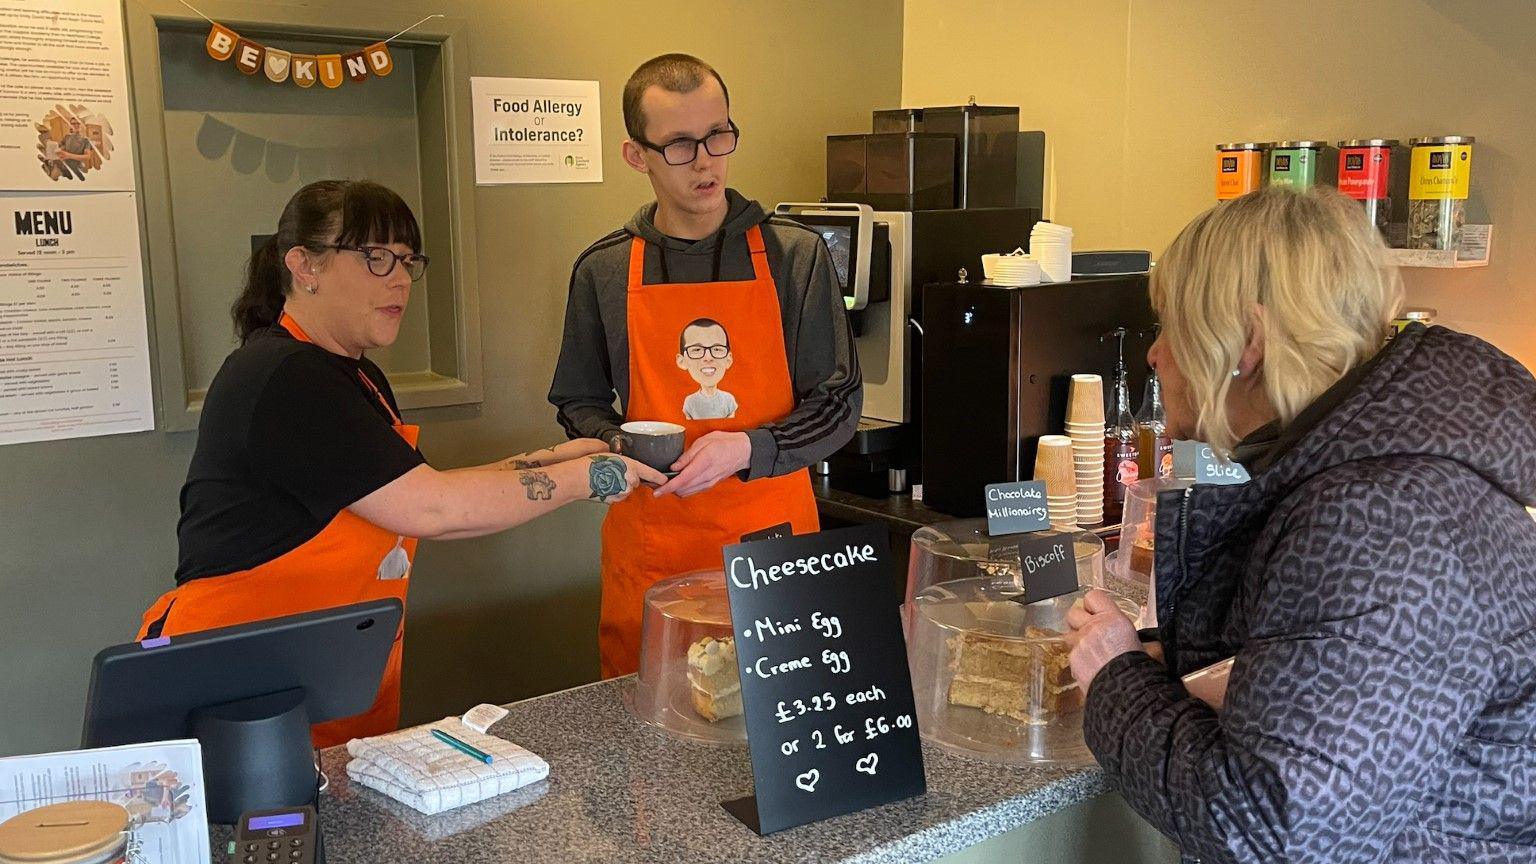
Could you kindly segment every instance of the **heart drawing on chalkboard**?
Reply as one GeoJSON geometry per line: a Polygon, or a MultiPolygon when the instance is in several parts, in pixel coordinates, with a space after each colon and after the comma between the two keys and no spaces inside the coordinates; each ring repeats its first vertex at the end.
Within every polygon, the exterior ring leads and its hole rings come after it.
{"type": "Polygon", "coordinates": [[[796,779],[796,783],[797,787],[807,792],[814,792],[816,784],[819,782],[820,774],[818,769],[813,768],[808,771],[800,775],[796,779]]]}
{"type": "Polygon", "coordinates": [[[876,775],[876,768],[878,761],[878,754],[872,753],[858,760],[856,764],[856,770],[865,773],[872,775],[876,775]]]}

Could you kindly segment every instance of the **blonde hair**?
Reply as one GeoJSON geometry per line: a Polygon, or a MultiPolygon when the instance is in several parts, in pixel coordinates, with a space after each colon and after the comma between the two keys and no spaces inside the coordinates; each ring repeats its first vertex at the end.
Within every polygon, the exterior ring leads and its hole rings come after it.
{"type": "Polygon", "coordinates": [[[1263,306],[1264,350],[1262,385],[1283,426],[1355,366],[1378,351],[1403,298],[1397,268],[1387,262],[1383,240],[1358,203],[1327,187],[1300,192],[1288,187],[1272,187],[1220,204],[1198,216],[1179,233],[1155,268],[1150,281],[1151,301],[1163,325],[1163,334],[1188,387],[1200,437],[1221,451],[1230,451],[1236,442],[1225,406],[1248,335],[1254,305],[1263,306]]]}

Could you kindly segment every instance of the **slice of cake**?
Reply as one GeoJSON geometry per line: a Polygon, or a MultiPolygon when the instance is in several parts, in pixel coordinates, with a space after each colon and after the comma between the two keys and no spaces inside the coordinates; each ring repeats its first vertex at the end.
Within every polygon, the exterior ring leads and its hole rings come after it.
{"type": "Polygon", "coordinates": [[[1155,551],[1155,540],[1153,536],[1147,535],[1136,539],[1133,543],[1130,552],[1129,569],[1140,574],[1151,574],[1153,571],[1155,551]]]}
{"type": "Polygon", "coordinates": [[[990,714],[1007,716],[1022,722],[1041,726],[1059,713],[1081,707],[1081,693],[1071,675],[1068,648],[1055,631],[1034,627],[1025,627],[1025,642],[972,633],[958,635],[948,640],[951,652],[949,702],[954,705],[977,708],[990,714]]]}
{"type": "Polygon", "coordinates": [[[711,722],[742,714],[743,710],[739,674],[736,668],[736,651],[733,638],[717,639],[707,637],[690,646],[688,653],[688,677],[692,690],[692,705],[700,716],[711,722]]]}

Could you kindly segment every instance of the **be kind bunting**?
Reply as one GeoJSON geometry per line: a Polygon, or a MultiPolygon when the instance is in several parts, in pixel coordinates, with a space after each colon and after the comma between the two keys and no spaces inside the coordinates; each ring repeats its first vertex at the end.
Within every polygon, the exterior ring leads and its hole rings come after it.
{"type": "Polygon", "coordinates": [[[274,84],[289,81],[302,88],[312,87],[317,81],[332,89],[339,87],[347,79],[360,84],[370,76],[385,77],[393,71],[394,65],[386,40],[346,54],[305,55],[267,47],[243,37],[224,25],[213,23],[205,44],[208,55],[216,61],[224,62],[232,59],[241,73],[252,76],[262,73],[274,84]]]}

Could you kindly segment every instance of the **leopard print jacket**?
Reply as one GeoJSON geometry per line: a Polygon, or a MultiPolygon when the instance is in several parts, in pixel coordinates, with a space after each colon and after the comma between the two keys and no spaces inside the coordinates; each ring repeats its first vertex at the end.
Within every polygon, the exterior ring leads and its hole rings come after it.
{"type": "Polygon", "coordinates": [[[1536,380],[1514,360],[1470,335],[1416,325],[1397,338],[1361,382],[1272,466],[1241,486],[1200,486],[1161,497],[1157,523],[1157,598],[1167,666],[1138,651],[1111,660],[1092,682],[1085,710],[1085,736],[1094,755],[1133,808],[1204,864],[1219,862],[1365,862],[1507,864],[1536,862],[1536,524],[1524,508],[1536,502],[1536,380]],[[1177,677],[1235,655],[1225,706],[1219,714],[1188,695],[1177,677]]]}

